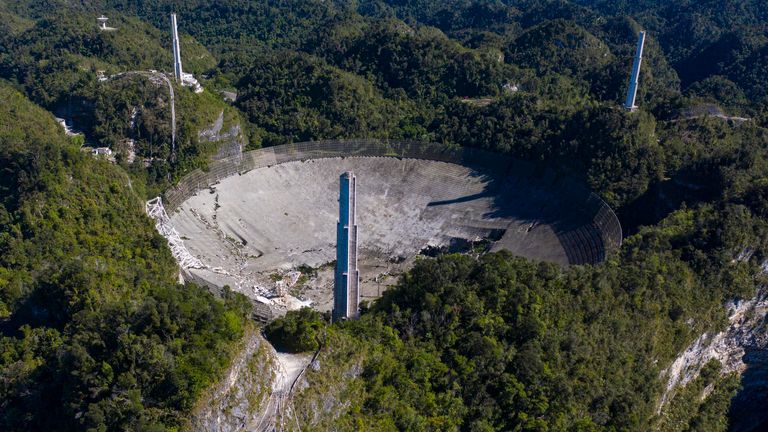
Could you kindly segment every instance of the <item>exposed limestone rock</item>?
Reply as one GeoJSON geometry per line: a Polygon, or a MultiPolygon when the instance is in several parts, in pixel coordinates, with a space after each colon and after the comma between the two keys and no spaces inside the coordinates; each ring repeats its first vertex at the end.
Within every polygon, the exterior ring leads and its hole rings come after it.
{"type": "Polygon", "coordinates": [[[256,420],[248,423],[244,430],[253,431],[285,431],[294,430],[293,426],[299,424],[293,404],[293,395],[297,383],[301,378],[312,360],[312,355],[305,353],[300,354],[278,353],[269,345],[270,355],[276,361],[275,368],[276,376],[272,382],[270,394],[266,402],[262,407],[258,416],[252,417],[256,420]]]}
{"type": "MultiPolygon", "coordinates": [[[[725,375],[733,373],[743,374],[748,368],[753,369],[754,359],[765,358],[766,349],[768,349],[768,332],[766,326],[766,313],[768,309],[768,287],[760,286],[752,299],[733,301],[727,305],[729,325],[726,329],[716,334],[705,333],[698,338],[667,368],[662,373],[662,379],[666,378],[666,388],[658,407],[659,413],[674,396],[676,388],[684,386],[697,377],[703,366],[712,359],[717,359],[722,365],[721,373],[725,375]]],[[[744,382],[745,387],[751,384],[744,382]]],[[[764,367],[768,362],[762,362],[764,367]]]]}
{"type": "Polygon", "coordinates": [[[232,432],[245,430],[247,425],[258,420],[270,395],[272,384],[275,379],[275,359],[271,352],[271,348],[256,329],[249,329],[243,341],[242,349],[233,360],[231,366],[224,379],[213,387],[208,394],[201,399],[190,420],[189,429],[196,432],[232,432]]]}
{"type": "Polygon", "coordinates": [[[224,111],[222,111],[215,122],[208,128],[202,130],[197,134],[200,141],[214,142],[219,143],[218,152],[212,159],[218,160],[230,157],[242,155],[243,150],[246,144],[242,131],[241,125],[236,123],[224,131],[224,111]]]}

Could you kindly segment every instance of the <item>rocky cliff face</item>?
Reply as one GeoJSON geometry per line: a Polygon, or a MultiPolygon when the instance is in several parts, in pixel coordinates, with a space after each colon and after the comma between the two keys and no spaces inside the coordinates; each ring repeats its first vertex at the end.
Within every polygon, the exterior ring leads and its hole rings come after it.
{"type": "Polygon", "coordinates": [[[292,392],[292,408],[295,413],[295,424],[303,430],[321,431],[326,430],[360,430],[359,425],[341,420],[345,413],[362,409],[364,382],[359,378],[363,371],[363,363],[370,355],[363,347],[350,338],[332,337],[310,360],[304,374],[297,379],[292,392]]]}
{"type": "MultiPolygon", "coordinates": [[[[768,399],[768,325],[766,314],[768,310],[768,286],[759,286],[753,299],[732,301],[727,305],[729,326],[719,333],[705,333],[698,338],[667,368],[662,373],[662,380],[666,380],[666,387],[658,408],[660,414],[674,396],[677,390],[697,378],[703,366],[713,359],[718,360],[722,364],[721,375],[738,374],[741,378],[741,389],[734,399],[731,407],[730,422],[732,431],[757,431],[768,425],[768,411],[766,407],[768,399]]],[[[705,389],[702,399],[706,398],[712,389],[705,389]]]]}
{"type": "MultiPolygon", "coordinates": [[[[294,355],[277,353],[254,327],[247,332],[239,352],[224,379],[213,387],[201,400],[190,421],[189,429],[196,432],[211,431],[230,432],[248,430],[332,430],[339,427],[339,419],[360,397],[362,390],[359,378],[365,353],[352,340],[335,340],[313,356],[309,354],[294,355]]],[[[719,332],[702,334],[662,372],[661,377],[666,386],[658,407],[660,414],[669,408],[676,393],[694,381],[708,362],[715,359],[722,365],[721,374],[741,377],[741,389],[733,400],[730,415],[730,431],[741,432],[768,430],[768,348],[768,285],[756,288],[754,297],[744,300],[735,300],[726,305],[728,313],[728,327],[719,332]]],[[[704,401],[714,390],[708,385],[697,397],[704,401]]]]}
{"type": "Polygon", "coordinates": [[[702,367],[712,359],[718,360],[722,365],[722,374],[741,373],[746,371],[748,367],[746,356],[748,351],[753,352],[768,349],[768,333],[765,326],[766,311],[768,311],[768,287],[760,287],[753,299],[730,302],[727,306],[729,323],[728,328],[716,334],[704,333],[698,338],[666,369],[662,373],[662,377],[666,377],[666,389],[661,401],[660,408],[670,401],[676,387],[685,385],[697,377],[702,367]]]}
{"type": "Polygon", "coordinates": [[[188,429],[195,432],[232,432],[245,430],[247,425],[258,423],[259,419],[272,391],[272,384],[276,376],[276,360],[268,343],[256,329],[249,329],[244,337],[241,350],[234,359],[224,379],[213,387],[201,400],[192,415],[188,429]]]}
{"type": "Polygon", "coordinates": [[[199,140],[218,144],[218,152],[213,157],[214,161],[230,157],[242,155],[243,150],[247,144],[241,125],[237,122],[225,128],[224,111],[222,111],[216,121],[209,127],[200,131],[197,136],[199,140]]]}
{"type": "Polygon", "coordinates": [[[199,401],[198,406],[193,412],[189,423],[185,429],[195,432],[219,432],[293,430],[300,423],[292,403],[294,390],[313,359],[312,353],[296,354],[278,353],[274,349],[255,328],[250,328],[244,337],[240,348],[224,378],[210,389],[199,401]]]}

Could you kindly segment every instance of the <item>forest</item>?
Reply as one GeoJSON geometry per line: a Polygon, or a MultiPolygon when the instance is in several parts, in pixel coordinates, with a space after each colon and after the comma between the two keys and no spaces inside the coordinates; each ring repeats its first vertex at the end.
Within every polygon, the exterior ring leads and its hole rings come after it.
{"type": "Polygon", "coordinates": [[[0,430],[179,430],[202,392],[220,379],[247,327],[255,327],[246,298],[230,292],[215,296],[202,287],[177,282],[178,269],[164,241],[143,213],[143,201],[162,192],[191,170],[206,167],[219,148],[199,135],[222,115],[228,125],[239,125],[246,149],[299,141],[367,137],[420,140],[488,149],[546,166],[582,181],[616,210],[626,234],[621,250],[601,265],[560,268],[502,253],[424,258],[378,301],[365,306],[360,321],[331,324],[328,317],[306,308],[262,328],[276,347],[289,352],[321,352],[322,370],[306,377],[317,392],[301,394],[294,403],[309,410],[324,391],[347,399],[346,410],[304,430],[745,431],[731,411],[742,383],[714,362],[661,413],[656,410],[662,390],[661,371],[700,334],[722,330],[727,323],[726,301],[751,298],[764,278],[760,267],[768,255],[768,11],[759,0],[660,1],[656,0],[399,0],[133,1],[0,0],[0,313],[0,430]],[[171,147],[167,88],[140,77],[112,77],[127,70],[171,71],[169,12],[179,14],[184,65],[207,89],[199,95],[175,83],[178,120],[176,148],[171,147]],[[621,110],[637,35],[640,29],[648,31],[636,113],[621,110]],[[118,155],[114,164],[93,158],[79,147],[111,147],[118,155]],[[66,137],[52,116],[71,118],[82,136],[66,137]],[[98,31],[95,16],[106,14],[116,32],[98,31]],[[136,159],[130,163],[122,146],[127,138],[135,142],[136,159]],[[350,380],[342,372],[354,366],[361,372],[350,380]],[[225,101],[220,92],[237,93],[235,101],[225,101]]]}
{"type": "Polygon", "coordinates": [[[204,288],[176,285],[175,263],[163,240],[143,213],[143,203],[132,188],[129,176],[117,167],[83,153],[61,133],[51,114],[32,104],[23,95],[4,84],[0,88],[3,103],[0,111],[3,127],[0,133],[0,166],[3,172],[0,187],[0,323],[2,330],[2,422],[4,430],[119,430],[166,430],[162,425],[178,424],[199,395],[228,364],[230,346],[240,338],[249,322],[249,305],[240,297],[217,299],[204,288]]]}

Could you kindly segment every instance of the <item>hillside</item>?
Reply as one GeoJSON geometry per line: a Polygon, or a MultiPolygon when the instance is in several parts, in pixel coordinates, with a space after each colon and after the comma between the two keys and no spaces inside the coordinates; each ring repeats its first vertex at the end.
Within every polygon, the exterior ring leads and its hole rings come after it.
{"type": "MultiPolygon", "coordinates": [[[[97,1],[27,0],[0,3],[0,296],[0,430],[240,430],[254,425],[289,430],[751,431],[767,426],[765,262],[768,252],[768,15],[762,1],[436,0],[97,1]],[[561,268],[473,245],[463,254],[424,254],[374,302],[363,304],[360,320],[330,324],[329,317],[305,308],[266,324],[253,322],[249,300],[223,287],[213,290],[179,282],[179,265],[144,211],[144,203],[174,186],[185,176],[250,149],[303,141],[362,138],[431,141],[453,148],[479,148],[523,160],[536,170],[586,186],[615,210],[623,228],[624,244],[601,264],[561,268]],[[193,73],[206,90],[197,93],[173,79],[168,14],[178,13],[184,71],[193,73]],[[635,113],[621,109],[639,29],[648,33],[635,113]],[[105,13],[114,31],[98,31],[95,17],[105,13]],[[80,134],[66,135],[53,116],[62,118],[80,134]],[[110,157],[94,157],[92,149],[107,147],[110,157]],[[282,352],[275,354],[259,332],[282,352]]],[[[296,283],[317,276],[317,269],[296,268],[296,283]]],[[[282,213],[264,217],[294,217],[313,228],[311,216],[282,213]]],[[[217,221],[215,211],[210,226],[245,225],[242,220],[217,221]]],[[[219,206],[215,185],[202,191],[219,206]]],[[[239,251],[247,244],[225,237],[239,251]]]]}
{"type": "Polygon", "coordinates": [[[242,336],[247,314],[240,299],[217,300],[203,288],[175,284],[176,267],[164,241],[143,213],[143,202],[132,189],[130,177],[116,167],[82,153],[65,138],[52,116],[3,83],[0,87],[0,123],[0,166],[3,172],[0,187],[0,311],[2,383],[0,397],[3,415],[0,424],[4,430],[41,429],[74,430],[163,430],[180,424],[200,393],[218,377],[230,358],[229,348],[242,336]]]}
{"type": "MultiPolygon", "coordinates": [[[[75,129],[84,133],[86,145],[97,147],[108,147],[117,152],[127,168],[141,175],[154,191],[160,186],[165,187],[183,172],[202,166],[223,147],[236,140],[240,147],[248,147],[249,129],[238,113],[220,99],[209,92],[198,94],[174,84],[179,149],[173,149],[169,90],[163,81],[153,82],[146,73],[151,70],[167,71],[172,69],[169,34],[132,16],[112,14],[109,23],[116,31],[98,31],[93,16],[78,11],[65,9],[64,13],[52,17],[42,16],[21,33],[0,35],[0,76],[18,83],[32,100],[71,122],[75,129]],[[225,133],[235,126],[233,136],[224,141],[199,139],[199,134],[212,127],[223,113],[226,120],[225,133]],[[128,138],[134,143],[129,148],[123,143],[128,138]]],[[[184,70],[198,75],[213,68],[217,62],[207,49],[188,36],[182,36],[181,47],[185,56],[184,70]]]]}

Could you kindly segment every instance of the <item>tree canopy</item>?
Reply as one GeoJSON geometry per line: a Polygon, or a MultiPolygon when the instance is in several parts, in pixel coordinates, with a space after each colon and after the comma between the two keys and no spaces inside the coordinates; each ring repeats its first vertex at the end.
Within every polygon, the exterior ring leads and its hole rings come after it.
{"type": "Polygon", "coordinates": [[[584,182],[618,212],[626,236],[621,250],[601,266],[561,269],[500,253],[423,259],[357,321],[330,325],[312,310],[296,311],[264,329],[278,347],[288,351],[320,351],[318,369],[306,373],[311,390],[296,395],[295,404],[309,414],[329,400],[340,402],[333,414],[302,417],[305,430],[438,430],[721,431],[738,422],[727,414],[739,378],[722,376],[713,362],[657,416],[661,370],[697,336],[724,328],[726,300],[752,297],[766,255],[768,124],[768,15],[762,1],[491,0],[221,1],[25,0],[0,3],[0,214],[0,430],[166,430],[181,427],[197,397],[220,377],[249,321],[246,299],[227,292],[219,299],[201,287],[176,283],[178,270],[165,243],[143,212],[142,204],[194,169],[205,168],[223,143],[203,138],[219,122],[247,148],[308,140],[376,137],[421,140],[492,150],[542,165],[584,182]],[[172,145],[168,89],[164,82],[122,72],[171,70],[168,13],[179,14],[184,65],[207,89],[199,94],[174,82],[178,134],[172,145]],[[648,33],[636,113],[621,109],[637,35],[642,28],[648,33]],[[94,159],[78,148],[108,146],[118,154],[115,163],[94,159]],[[50,113],[71,120],[84,135],[74,139],[64,135],[50,113]],[[117,32],[99,32],[94,18],[103,13],[117,32]]]}

